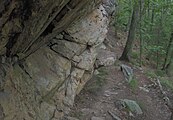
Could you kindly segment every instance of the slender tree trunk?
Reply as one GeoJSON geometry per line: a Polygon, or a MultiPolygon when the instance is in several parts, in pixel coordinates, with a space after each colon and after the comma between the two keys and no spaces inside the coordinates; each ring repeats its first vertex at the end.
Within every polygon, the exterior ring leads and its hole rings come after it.
{"type": "MultiPolygon", "coordinates": [[[[160,13],[161,14],[160,17],[160,24],[157,26],[159,26],[158,29],[158,35],[157,44],[158,48],[160,45],[160,41],[161,41],[163,37],[161,33],[165,32],[161,29],[163,29],[163,23],[164,19],[163,21],[164,17],[164,9],[162,6],[160,13]]],[[[159,64],[161,60],[160,57],[160,49],[157,49],[157,70],[159,68],[159,64]]]]}
{"type": "MultiPolygon", "coordinates": [[[[158,70],[159,64],[159,50],[157,48],[156,57],[157,55],[156,67],[158,70]]],[[[157,47],[159,47],[160,39],[160,29],[158,29],[158,36],[157,43],[157,47]]]]}
{"type": "Polygon", "coordinates": [[[130,61],[129,60],[131,59],[129,58],[132,50],[133,42],[135,38],[135,32],[136,28],[139,15],[139,10],[140,6],[139,1],[141,0],[137,1],[136,0],[134,7],[132,17],[129,31],[127,41],[123,52],[121,58],[120,56],[120,60],[130,61]]]}
{"type": "Polygon", "coordinates": [[[128,31],[130,27],[131,19],[132,15],[131,15],[133,10],[132,3],[132,2],[133,1],[129,0],[130,11],[128,21],[126,28],[125,32],[126,31],[128,31]]]}
{"type": "Polygon", "coordinates": [[[168,63],[165,68],[166,73],[170,76],[172,77],[173,75],[173,51],[170,56],[169,62],[168,63]]]}
{"type": "Polygon", "coordinates": [[[166,52],[166,54],[163,66],[162,70],[163,70],[167,69],[167,65],[170,63],[168,62],[170,58],[170,53],[172,52],[173,42],[173,33],[172,33],[170,38],[168,46],[166,52]]]}
{"type": "Polygon", "coordinates": [[[154,17],[155,11],[155,9],[153,3],[152,6],[152,11],[151,22],[151,26],[150,30],[152,33],[153,29],[154,19],[155,15],[154,17]]]}
{"type": "Polygon", "coordinates": [[[143,50],[143,46],[142,33],[142,6],[143,2],[142,4],[143,1],[141,0],[140,3],[140,66],[142,66],[142,58],[143,50]]]}

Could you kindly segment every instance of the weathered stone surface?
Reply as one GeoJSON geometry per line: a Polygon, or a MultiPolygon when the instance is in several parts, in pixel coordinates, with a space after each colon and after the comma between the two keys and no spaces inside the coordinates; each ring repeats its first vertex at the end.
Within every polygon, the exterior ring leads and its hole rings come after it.
{"type": "Polygon", "coordinates": [[[76,93],[77,94],[81,93],[80,92],[83,88],[87,81],[90,80],[93,74],[93,72],[94,70],[90,71],[85,71],[85,72],[81,80],[79,85],[78,86],[76,93]]]}
{"type": "Polygon", "coordinates": [[[58,40],[56,41],[57,43],[50,47],[53,49],[53,50],[65,57],[69,59],[73,59],[71,58],[75,55],[78,55],[86,49],[86,45],[79,44],[72,42],[71,42],[64,40],[58,40]]]}
{"type": "Polygon", "coordinates": [[[99,44],[103,42],[107,32],[107,29],[109,21],[107,17],[106,16],[107,14],[105,10],[102,5],[100,7],[91,14],[84,19],[80,21],[78,21],[73,24],[66,30],[74,39],[73,41],[84,44],[93,45],[99,44]]]}
{"type": "Polygon", "coordinates": [[[64,112],[60,110],[61,111],[56,110],[54,113],[54,117],[52,117],[53,119],[51,120],[65,120],[63,119],[64,117],[64,112]]]}
{"type": "Polygon", "coordinates": [[[2,47],[0,51],[0,55],[4,55],[6,51],[6,48],[4,47],[2,47]]]}
{"type": "Polygon", "coordinates": [[[115,4],[116,6],[116,0],[102,0],[103,4],[103,6],[108,14],[110,15],[108,16],[112,16],[113,15],[115,11],[115,6],[116,8],[115,4]]]}
{"type": "Polygon", "coordinates": [[[39,108],[43,111],[40,113],[41,118],[46,120],[50,120],[54,115],[54,111],[56,110],[56,106],[49,104],[45,102],[42,102],[41,104],[41,108],[39,108]]]}
{"type": "Polygon", "coordinates": [[[0,104],[2,107],[5,115],[4,120],[12,120],[10,119],[16,120],[25,119],[30,120],[34,120],[40,117],[39,114],[40,116],[38,109],[38,105],[40,97],[40,96],[41,95],[37,94],[37,90],[35,86],[35,82],[27,75],[26,74],[18,65],[15,65],[13,68],[11,67],[9,72],[7,76],[6,75],[7,80],[5,85],[4,87],[4,91],[2,92],[3,98],[1,95],[0,100],[0,104]]]}
{"type": "MultiPolygon", "coordinates": [[[[47,11],[45,16],[37,16],[41,19],[39,20],[35,17],[33,22],[31,18],[23,25],[28,25],[22,32],[15,44],[9,47],[12,52],[8,51],[11,54],[20,53],[15,57],[19,58],[13,64],[7,65],[8,70],[5,67],[5,73],[2,66],[0,69],[1,77],[5,79],[0,80],[0,110],[3,114],[0,113],[0,118],[4,117],[4,120],[51,120],[49,119],[56,120],[63,118],[63,115],[68,113],[70,106],[72,106],[76,95],[80,92],[87,81],[92,77],[94,69],[94,65],[100,45],[105,39],[109,22],[108,14],[103,6],[101,5],[88,15],[81,19],[81,15],[74,19],[79,19],[73,25],[70,18],[74,18],[78,14],[87,13],[87,7],[92,8],[99,2],[99,0],[95,1],[87,0],[73,0],[69,2],[66,0],[60,5],[58,1],[53,5],[47,1],[42,2],[47,9],[50,4],[51,9],[47,11]],[[60,8],[59,7],[63,7],[60,16],[56,10],[60,8]],[[47,46],[40,48],[45,42],[47,46]],[[58,36],[59,31],[64,31],[58,36]],[[29,21],[32,25],[31,29],[29,25],[29,21]],[[23,53],[27,53],[27,58],[23,53]],[[65,5],[67,1],[69,5],[65,5]],[[67,21],[63,24],[63,20],[67,21]],[[20,36],[26,34],[28,36],[20,36]],[[25,58],[20,62],[21,58],[25,58]],[[55,39],[51,41],[52,37],[55,39]],[[50,16],[48,15],[52,12],[50,16]]],[[[0,42],[0,56],[2,51],[7,40],[4,40],[2,45],[0,42]]],[[[45,13],[40,4],[40,11],[32,15],[36,16],[40,13],[45,13]]],[[[11,62],[11,57],[8,62],[6,61],[0,63],[4,65],[11,62]]],[[[35,8],[32,12],[39,10],[35,8]]],[[[8,34],[12,30],[7,30],[8,34]]],[[[19,32],[20,28],[15,30],[19,32]]],[[[4,34],[7,38],[9,35],[4,34]]]]}
{"type": "Polygon", "coordinates": [[[85,71],[77,68],[74,68],[74,69],[71,74],[68,80],[67,79],[66,88],[66,95],[64,101],[65,104],[69,106],[72,106],[74,101],[75,95],[76,97],[77,89],[80,83],[82,78],[85,71]]]}
{"type": "Polygon", "coordinates": [[[4,119],[4,115],[2,106],[0,106],[0,120],[3,120],[4,119]]]}
{"type": "Polygon", "coordinates": [[[45,49],[41,49],[27,59],[25,63],[25,68],[26,70],[32,78],[34,81],[35,79],[36,86],[39,91],[41,95],[45,95],[45,94],[54,88],[59,84],[60,84],[67,79],[66,78],[70,75],[71,66],[71,62],[67,59],[57,54],[53,51],[48,48],[43,48],[45,49]]]}
{"type": "Polygon", "coordinates": [[[89,70],[92,69],[96,59],[97,54],[96,50],[91,48],[89,51],[88,49],[83,52],[79,57],[80,61],[79,62],[76,66],[80,68],[85,70],[89,70]]]}
{"type": "Polygon", "coordinates": [[[124,105],[125,103],[125,107],[126,107],[132,112],[136,114],[143,114],[142,110],[139,105],[138,105],[136,101],[126,99],[122,99],[124,100],[121,100],[124,105]]]}
{"type": "Polygon", "coordinates": [[[121,70],[123,73],[125,77],[125,79],[128,83],[129,82],[133,79],[133,69],[129,66],[122,64],[121,66],[121,70]]]}
{"type": "Polygon", "coordinates": [[[72,117],[66,117],[65,120],[79,120],[79,119],[72,117]]]}
{"type": "Polygon", "coordinates": [[[108,51],[109,50],[100,49],[98,53],[96,62],[95,65],[97,69],[99,66],[109,66],[114,64],[116,59],[115,53],[108,51]]]}

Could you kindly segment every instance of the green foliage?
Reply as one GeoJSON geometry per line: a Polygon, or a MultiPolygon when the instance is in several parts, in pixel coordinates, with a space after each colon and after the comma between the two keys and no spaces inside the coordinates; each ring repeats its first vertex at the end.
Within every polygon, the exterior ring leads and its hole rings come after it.
{"type": "Polygon", "coordinates": [[[118,23],[117,26],[120,30],[121,28],[125,29],[128,23],[129,17],[130,15],[131,17],[132,7],[129,7],[129,4],[134,4],[132,3],[129,1],[129,2],[126,0],[118,0],[118,4],[117,9],[115,22],[118,23]]]}
{"type": "Polygon", "coordinates": [[[156,72],[155,72],[157,76],[162,77],[166,76],[166,71],[160,70],[156,70],[156,72]]]}
{"type": "Polygon", "coordinates": [[[166,76],[166,72],[162,70],[157,70],[153,71],[151,70],[147,70],[145,73],[146,76],[150,79],[154,79],[160,77],[158,78],[166,76]]]}
{"type": "Polygon", "coordinates": [[[173,91],[173,81],[171,80],[166,79],[162,78],[160,82],[161,82],[162,85],[169,89],[173,91]]]}
{"type": "Polygon", "coordinates": [[[72,115],[72,117],[74,117],[81,120],[83,116],[83,114],[80,110],[80,112],[74,112],[72,115]]]}
{"type": "MultiPolygon", "coordinates": [[[[143,4],[142,10],[141,21],[138,22],[137,31],[136,30],[137,36],[140,36],[140,30],[142,34],[141,37],[143,41],[142,45],[144,50],[143,51],[143,56],[147,56],[148,59],[149,57],[150,62],[155,64],[157,67],[161,68],[164,62],[166,56],[166,52],[168,47],[169,42],[171,33],[173,32],[172,25],[173,27],[173,1],[157,0],[149,0],[145,0],[143,4]],[[140,24],[142,26],[139,26],[139,22],[140,24]]],[[[117,25],[116,26],[122,30],[127,30],[129,26],[129,21],[130,21],[134,5],[137,0],[118,0],[118,4],[116,20],[117,25]]],[[[132,53],[132,58],[136,59],[140,59],[139,54],[140,50],[137,50],[138,54],[133,52],[132,53]]]]}
{"type": "Polygon", "coordinates": [[[129,83],[130,88],[131,86],[132,91],[135,91],[137,89],[138,85],[138,80],[137,80],[133,78],[129,83]]]}
{"type": "Polygon", "coordinates": [[[135,51],[134,50],[131,54],[131,57],[134,59],[138,59],[139,57],[139,53],[135,51]]]}
{"type": "Polygon", "coordinates": [[[147,70],[145,73],[146,76],[151,79],[157,78],[157,76],[155,72],[150,70],[147,70]]]}

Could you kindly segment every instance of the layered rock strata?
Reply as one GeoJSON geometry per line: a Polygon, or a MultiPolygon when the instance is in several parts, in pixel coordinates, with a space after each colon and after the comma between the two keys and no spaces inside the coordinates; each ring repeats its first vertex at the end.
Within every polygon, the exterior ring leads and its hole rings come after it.
{"type": "MultiPolygon", "coordinates": [[[[111,11],[107,12],[108,4],[106,10],[103,4],[96,5],[96,8],[92,6],[94,2],[89,2],[86,0],[86,5],[90,5],[93,10],[86,15],[84,13],[85,9],[78,9],[74,7],[76,3],[69,3],[71,7],[69,8],[69,5],[64,8],[69,9],[69,13],[67,13],[69,18],[63,16],[60,22],[54,20],[52,24],[58,26],[49,34],[53,36],[45,36],[43,35],[45,38],[40,37],[39,34],[41,30],[38,25],[34,23],[38,28],[34,31],[37,33],[30,33],[29,32],[25,42],[24,40],[26,36],[18,36],[18,40],[15,42],[14,46],[4,47],[7,43],[7,35],[0,43],[0,52],[1,56],[0,73],[0,119],[3,120],[61,120],[66,113],[67,115],[69,108],[73,105],[75,97],[81,90],[85,84],[92,76],[98,51],[106,36],[109,23],[109,16],[111,11]],[[75,11],[86,16],[76,19],[71,24],[70,20],[76,16],[75,11]],[[38,36],[40,40],[35,40],[38,36]],[[55,31],[62,29],[61,32],[55,31]]],[[[59,13],[55,15],[56,9],[47,20],[58,18],[59,13]]],[[[32,31],[30,27],[26,27],[21,34],[32,31]]],[[[36,22],[41,25],[41,21],[47,22],[40,16],[40,21],[36,22]]],[[[76,5],[78,6],[85,5],[80,2],[76,5]]],[[[61,1],[61,5],[66,4],[61,1]]],[[[114,7],[112,3],[109,7],[114,7]]],[[[53,7],[51,3],[49,7],[53,7]]],[[[42,27],[46,26],[45,23],[42,27]]],[[[18,19],[13,19],[14,21],[18,19]]]]}

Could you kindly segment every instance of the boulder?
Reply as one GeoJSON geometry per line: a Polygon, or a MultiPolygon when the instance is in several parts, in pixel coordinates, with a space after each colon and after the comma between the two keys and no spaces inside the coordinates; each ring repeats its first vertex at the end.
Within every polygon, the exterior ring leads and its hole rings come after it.
{"type": "Polygon", "coordinates": [[[123,105],[128,109],[130,109],[128,110],[135,114],[139,115],[143,114],[143,112],[139,105],[138,105],[136,101],[131,100],[127,99],[122,99],[124,100],[121,100],[123,105]]]}
{"type": "MultiPolygon", "coordinates": [[[[67,0],[61,2],[61,0],[55,1],[50,0],[50,1],[38,2],[37,6],[34,2],[35,9],[30,10],[34,13],[31,13],[33,20],[30,18],[26,23],[22,23],[22,26],[28,26],[23,29],[15,29],[13,25],[10,30],[5,30],[9,34],[13,30],[17,30],[13,32],[21,33],[22,34],[16,37],[15,45],[5,47],[9,49],[4,51],[8,51],[8,59],[2,59],[0,65],[0,119],[5,116],[4,120],[50,120],[50,119],[54,120],[63,118],[64,114],[67,114],[71,106],[73,106],[75,97],[82,89],[87,81],[93,76],[94,66],[99,49],[99,45],[102,44],[106,36],[109,23],[109,19],[108,14],[102,4],[98,4],[100,0],[93,1],[89,0],[75,0],[71,1],[67,0]],[[16,56],[15,63],[10,56],[11,54],[16,56]],[[38,4],[39,11],[36,9],[38,4]],[[90,13],[87,16],[86,13],[90,13]]],[[[4,40],[0,44],[0,55],[3,54],[5,44],[15,42],[4,40]]],[[[12,8],[17,6],[22,8],[23,2],[19,5],[19,1],[13,1],[17,4],[12,8]]],[[[4,33],[6,40],[9,36],[5,33],[4,33]]],[[[16,23],[16,27],[21,25],[16,23]]],[[[109,62],[104,62],[104,64],[109,64],[109,62]]],[[[13,8],[17,11],[18,9],[13,8]]]]}
{"type": "Polygon", "coordinates": [[[124,64],[121,65],[121,70],[123,73],[125,77],[125,79],[127,82],[131,82],[131,81],[133,78],[133,69],[130,67],[124,64]]]}

